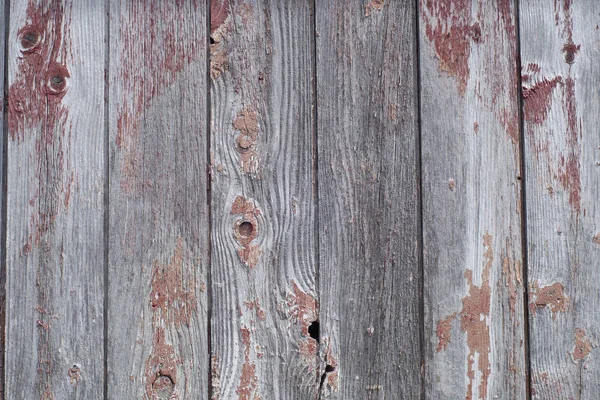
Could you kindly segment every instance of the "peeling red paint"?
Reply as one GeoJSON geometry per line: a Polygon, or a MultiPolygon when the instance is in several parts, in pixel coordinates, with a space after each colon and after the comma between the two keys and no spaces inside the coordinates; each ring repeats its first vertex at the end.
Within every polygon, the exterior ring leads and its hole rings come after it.
{"type": "Polygon", "coordinates": [[[287,293],[286,300],[286,314],[288,318],[299,323],[300,322],[302,335],[306,337],[310,337],[309,328],[313,321],[318,320],[318,301],[312,296],[302,291],[295,281],[291,281],[292,291],[287,293]]]}
{"type": "Polygon", "coordinates": [[[437,325],[436,332],[438,340],[437,352],[439,352],[447,349],[447,347],[451,340],[451,334],[452,322],[457,314],[453,313],[444,319],[440,320],[437,325]]]}
{"type": "Polygon", "coordinates": [[[157,262],[155,263],[151,287],[150,299],[152,308],[155,313],[160,313],[160,319],[169,325],[180,327],[182,324],[189,325],[192,313],[195,312],[197,303],[195,295],[195,288],[186,284],[189,281],[183,277],[186,269],[186,261],[183,255],[183,239],[178,237],[175,252],[168,265],[161,265],[157,262]]]}
{"type": "Polygon", "coordinates": [[[258,385],[258,380],[256,374],[256,364],[250,361],[251,339],[251,334],[249,329],[245,327],[241,327],[241,333],[242,343],[244,347],[244,361],[240,378],[240,381],[236,391],[239,400],[254,400],[257,398],[256,393],[258,385]]]}
{"type": "Polygon", "coordinates": [[[248,300],[244,302],[244,304],[248,310],[254,310],[259,320],[264,321],[266,320],[266,314],[265,310],[261,308],[260,301],[261,300],[257,297],[253,300],[248,300]]]}
{"type": "Polygon", "coordinates": [[[511,315],[514,319],[515,316],[518,293],[517,287],[521,282],[521,267],[520,260],[512,260],[510,254],[511,256],[510,242],[508,238],[506,240],[506,247],[501,256],[502,258],[502,270],[508,290],[509,307],[511,315]]]}
{"type": "Polygon", "coordinates": [[[232,6],[229,0],[211,1],[211,34],[210,57],[210,74],[213,79],[219,78],[223,73],[229,69],[229,64],[227,50],[225,40],[231,29],[232,19],[231,11],[232,6]]]}
{"type": "MultiPolygon", "coordinates": [[[[181,2],[176,1],[152,2],[133,2],[128,8],[128,15],[121,15],[118,23],[120,27],[119,38],[124,39],[117,43],[121,56],[114,64],[118,66],[113,78],[123,96],[118,101],[115,145],[123,154],[123,159],[127,160],[128,156],[137,159],[140,151],[140,130],[146,111],[154,98],[161,95],[174,83],[181,72],[199,57],[205,57],[206,35],[200,30],[188,29],[185,33],[185,40],[182,40],[182,27],[185,18],[189,16],[189,10],[183,11],[181,2]]],[[[138,182],[142,173],[139,169],[140,164],[124,161],[121,165],[121,188],[126,193],[135,193],[144,189],[143,182],[138,182]]],[[[189,7],[198,8],[199,2],[191,2],[189,7]]]]}
{"type": "MultiPolygon", "coordinates": [[[[488,319],[490,311],[491,298],[490,273],[493,260],[492,237],[487,232],[483,237],[483,243],[486,248],[484,255],[486,262],[482,274],[482,283],[480,287],[473,284],[473,270],[467,270],[465,274],[469,287],[469,293],[462,299],[462,309],[459,313],[461,330],[467,334],[467,345],[469,349],[467,376],[469,380],[467,387],[466,400],[470,400],[474,398],[473,386],[475,382],[476,374],[475,367],[478,371],[480,379],[478,387],[478,398],[483,399],[487,398],[488,381],[491,371],[489,355],[490,351],[490,334],[488,324],[488,319]],[[474,366],[476,354],[478,356],[477,367],[474,366]]],[[[437,330],[438,338],[437,352],[446,350],[450,338],[451,323],[457,314],[455,313],[439,321],[437,330]]]]}
{"type": "Polygon", "coordinates": [[[368,4],[366,5],[366,9],[365,16],[367,16],[367,17],[371,15],[372,11],[378,11],[382,9],[385,3],[385,0],[370,0],[368,4]]]}
{"type": "Polygon", "coordinates": [[[155,331],[152,352],[145,364],[146,393],[149,399],[156,399],[154,385],[158,379],[161,387],[156,389],[164,390],[165,382],[164,378],[169,378],[173,387],[177,382],[176,378],[178,365],[182,364],[182,361],[176,356],[175,351],[172,345],[166,342],[165,329],[158,327],[155,331]]]}
{"type": "Polygon", "coordinates": [[[74,386],[77,386],[80,380],[80,369],[78,366],[74,365],[74,366],[67,371],[67,372],[69,379],[70,384],[74,386]]]}
{"type": "Polygon", "coordinates": [[[600,244],[600,233],[597,233],[593,238],[593,242],[597,244],[600,244]]]}
{"type": "Polygon", "coordinates": [[[589,338],[587,338],[585,330],[577,327],[575,337],[575,346],[573,350],[573,359],[576,361],[580,361],[585,359],[591,352],[593,348],[589,338]]]}
{"type": "Polygon", "coordinates": [[[471,20],[471,0],[459,0],[451,2],[440,0],[421,0],[422,17],[425,23],[425,31],[428,38],[433,44],[435,51],[440,63],[440,69],[456,79],[458,84],[459,93],[464,96],[470,72],[468,64],[471,48],[470,42],[471,20]]]}
{"type": "Polygon", "coordinates": [[[556,282],[551,285],[540,288],[537,282],[532,287],[530,292],[533,300],[530,303],[530,309],[533,315],[535,315],[537,309],[548,308],[551,310],[553,318],[555,318],[557,312],[566,312],[569,302],[569,298],[565,295],[563,286],[560,282],[556,282]]]}
{"type": "Polygon", "coordinates": [[[241,261],[251,269],[255,267],[262,252],[259,246],[252,243],[257,237],[259,231],[257,215],[260,215],[260,210],[254,205],[253,201],[247,199],[241,196],[237,196],[232,205],[231,213],[235,215],[242,215],[241,219],[236,221],[234,229],[234,237],[242,247],[237,251],[241,261]]]}
{"type": "Polygon", "coordinates": [[[210,5],[210,14],[211,22],[210,20],[211,31],[211,35],[224,24],[226,20],[230,13],[230,9],[231,5],[229,0],[211,0],[210,5]]]}
{"type": "Polygon", "coordinates": [[[560,76],[549,80],[545,78],[541,81],[530,87],[523,87],[524,111],[523,117],[527,122],[539,125],[543,123],[546,120],[550,106],[551,106],[553,89],[560,83],[562,83],[562,79],[560,76]]]}

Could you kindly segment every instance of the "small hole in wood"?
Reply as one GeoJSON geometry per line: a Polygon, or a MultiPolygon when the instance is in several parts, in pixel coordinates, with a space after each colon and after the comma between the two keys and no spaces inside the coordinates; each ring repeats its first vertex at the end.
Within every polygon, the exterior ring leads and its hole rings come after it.
{"type": "Polygon", "coordinates": [[[210,40],[210,44],[215,44],[215,41],[213,37],[211,35],[210,40]]]}
{"type": "Polygon", "coordinates": [[[248,221],[245,221],[239,224],[238,231],[239,235],[244,238],[248,238],[251,237],[254,231],[254,227],[252,223],[248,221]]]}
{"type": "Polygon", "coordinates": [[[40,37],[39,33],[35,31],[31,30],[27,31],[26,31],[21,35],[20,42],[23,50],[30,50],[34,48],[39,43],[40,37]]]}
{"type": "Polygon", "coordinates": [[[47,75],[47,92],[54,95],[62,93],[67,89],[67,80],[70,76],[68,70],[62,65],[58,64],[54,64],[50,66],[47,75]]]}
{"type": "Polygon", "coordinates": [[[174,390],[174,383],[170,376],[163,375],[159,375],[153,382],[152,387],[156,399],[165,400],[170,399],[173,394],[174,390]]]}
{"type": "Polygon", "coordinates": [[[326,373],[334,372],[335,371],[335,367],[331,365],[326,365],[325,370],[326,373]]]}
{"type": "Polygon", "coordinates": [[[320,339],[320,330],[319,321],[313,321],[309,327],[308,328],[308,332],[311,338],[315,339],[318,343],[320,339]]]}

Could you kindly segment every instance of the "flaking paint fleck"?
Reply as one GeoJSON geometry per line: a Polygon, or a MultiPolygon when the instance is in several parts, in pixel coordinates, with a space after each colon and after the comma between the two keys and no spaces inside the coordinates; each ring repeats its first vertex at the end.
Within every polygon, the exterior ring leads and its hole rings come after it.
{"type": "Polygon", "coordinates": [[[223,73],[229,69],[229,64],[226,45],[226,39],[232,29],[233,17],[231,14],[231,4],[229,0],[215,0],[211,2],[211,33],[210,56],[210,74],[213,79],[218,79],[223,73]]]}
{"type": "Polygon", "coordinates": [[[439,352],[447,349],[448,345],[451,340],[451,334],[452,322],[457,315],[458,314],[454,313],[439,321],[436,328],[436,332],[438,340],[437,350],[435,351],[439,352]]]}
{"type": "Polygon", "coordinates": [[[548,286],[540,287],[536,281],[532,287],[530,292],[532,297],[529,307],[533,315],[535,315],[538,309],[548,308],[551,310],[553,318],[556,318],[556,313],[561,312],[565,313],[568,307],[569,299],[564,292],[564,287],[560,282],[556,282],[548,286]]]}
{"type": "Polygon", "coordinates": [[[575,362],[580,361],[585,359],[592,351],[593,347],[589,339],[586,334],[586,330],[577,327],[575,335],[575,346],[573,350],[573,358],[575,362]]]}
{"type": "Polygon", "coordinates": [[[385,3],[385,0],[370,0],[368,4],[366,6],[366,10],[365,14],[367,17],[371,15],[372,11],[378,11],[382,9],[385,3]]]}
{"type": "Polygon", "coordinates": [[[593,238],[593,242],[596,244],[600,244],[600,233],[597,233],[593,238]]]}
{"type": "Polygon", "coordinates": [[[219,400],[221,397],[221,388],[220,369],[220,365],[218,356],[213,354],[211,358],[211,374],[210,378],[212,390],[212,395],[211,400],[219,400]]]}

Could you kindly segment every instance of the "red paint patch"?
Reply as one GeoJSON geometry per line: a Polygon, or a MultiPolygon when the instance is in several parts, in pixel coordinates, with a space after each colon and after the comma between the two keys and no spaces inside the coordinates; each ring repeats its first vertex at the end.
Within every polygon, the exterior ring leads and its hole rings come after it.
{"type": "Polygon", "coordinates": [[[600,233],[597,233],[593,238],[593,242],[597,244],[600,244],[600,233]]]}
{"type": "Polygon", "coordinates": [[[555,318],[557,312],[561,312],[565,313],[568,307],[569,299],[565,294],[563,285],[561,283],[557,282],[551,285],[540,288],[537,282],[533,285],[531,292],[532,300],[529,306],[533,315],[535,315],[537,309],[549,308],[551,310],[553,318],[555,318]]]}
{"type": "Polygon", "coordinates": [[[244,302],[244,304],[248,310],[254,310],[258,319],[262,321],[266,321],[266,312],[261,308],[260,301],[258,297],[257,297],[253,300],[248,300],[244,302]]]}
{"type": "Polygon", "coordinates": [[[241,133],[236,137],[237,148],[240,154],[240,165],[243,173],[249,174],[255,176],[259,176],[259,159],[258,154],[255,148],[257,143],[259,130],[257,115],[256,111],[246,108],[239,112],[236,118],[233,122],[233,128],[241,133]]]}
{"type": "Polygon", "coordinates": [[[589,338],[587,338],[585,330],[577,327],[575,337],[575,346],[573,350],[573,359],[576,361],[580,361],[585,359],[589,355],[593,348],[589,338]]]}
{"type": "Polygon", "coordinates": [[[155,263],[151,287],[150,299],[152,308],[155,314],[160,314],[159,318],[168,325],[178,328],[183,324],[189,325],[192,314],[196,311],[197,305],[194,286],[185,284],[189,282],[184,275],[185,271],[192,268],[186,264],[183,253],[183,240],[178,238],[175,252],[168,265],[161,265],[157,262],[155,263]]]}
{"type": "Polygon", "coordinates": [[[240,378],[240,382],[236,391],[239,400],[255,400],[257,397],[255,393],[258,386],[258,380],[256,374],[256,366],[250,359],[251,342],[250,331],[247,327],[241,327],[241,333],[242,343],[244,347],[244,361],[240,378]]]}
{"type": "Polygon", "coordinates": [[[366,11],[365,16],[367,16],[367,17],[371,15],[372,11],[378,11],[382,9],[385,3],[385,0],[370,0],[368,4],[366,6],[366,11]]]}
{"type": "Polygon", "coordinates": [[[314,297],[302,291],[296,283],[295,281],[292,281],[292,291],[287,293],[286,300],[286,316],[293,321],[300,323],[302,335],[306,337],[310,337],[309,328],[313,321],[318,320],[318,302],[314,297]]]}
{"type": "Polygon", "coordinates": [[[456,79],[458,84],[459,93],[464,96],[470,73],[468,64],[471,48],[470,44],[471,22],[471,0],[458,0],[451,2],[443,0],[421,0],[422,17],[425,23],[425,30],[427,38],[432,42],[440,64],[440,69],[456,79]]]}
{"type": "Polygon", "coordinates": [[[545,79],[530,87],[523,87],[524,111],[524,118],[527,122],[539,125],[543,123],[546,120],[550,106],[551,106],[553,89],[560,83],[562,83],[562,77],[556,77],[551,80],[545,79]]]}

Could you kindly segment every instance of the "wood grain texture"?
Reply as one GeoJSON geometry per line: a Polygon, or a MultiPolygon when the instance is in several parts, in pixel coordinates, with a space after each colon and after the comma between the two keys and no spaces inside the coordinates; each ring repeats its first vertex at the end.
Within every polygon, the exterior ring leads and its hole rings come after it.
{"type": "Polygon", "coordinates": [[[437,0],[420,2],[419,22],[421,83],[421,106],[425,335],[425,367],[426,397],[436,399],[526,399],[525,331],[521,241],[521,204],[517,46],[514,3],[508,0],[495,2],[465,1],[452,2],[437,0]]]}
{"type": "Polygon", "coordinates": [[[7,313],[9,322],[6,331],[6,399],[102,399],[104,375],[103,362],[103,335],[104,265],[103,261],[104,131],[104,99],[105,21],[104,6],[100,2],[59,0],[45,1],[11,1],[8,58],[9,109],[7,229],[7,313]]]}
{"type": "Polygon", "coordinates": [[[146,1],[110,0],[110,84],[109,149],[110,167],[108,343],[108,399],[207,399],[209,368],[207,292],[208,267],[207,142],[207,8],[205,2],[191,0],[169,1],[146,1]]]}
{"type": "Polygon", "coordinates": [[[596,399],[600,390],[600,359],[596,348],[600,339],[599,299],[598,294],[600,247],[600,213],[599,204],[600,145],[598,107],[600,100],[597,88],[600,81],[600,70],[598,66],[600,30],[598,16],[600,5],[593,1],[574,1],[566,0],[547,5],[530,2],[520,2],[522,75],[523,89],[528,242],[532,392],[532,399],[596,399]]]}
{"type": "Polygon", "coordinates": [[[315,223],[312,154],[313,118],[312,89],[312,34],[309,1],[264,1],[213,1],[211,9],[211,113],[212,239],[212,284],[213,306],[212,323],[213,399],[315,399],[318,387],[317,341],[309,335],[309,326],[319,317],[316,283],[315,223]]]}
{"type": "Polygon", "coordinates": [[[320,264],[319,268],[322,337],[321,341],[322,369],[325,374],[321,389],[321,398],[350,399],[419,398],[421,391],[421,358],[419,304],[421,277],[419,262],[420,245],[417,162],[416,95],[416,12],[414,2],[350,1],[316,1],[318,140],[318,163],[320,264]]]}
{"type": "Polygon", "coordinates": [[[0,0],[0,54],[3,54],[5,58],[0,64],[0,126],[2,130],[2,135],[0,135],[0,175],[1,179],[0,200],[0,239],[3,244],[0,247],[0,399],[5,399],[5,347],[6,307],[6,279],[5,246],[6,240],[5,221],[6,217],[5,177],[4,159],[5,160],[4,146],[6,142],[7,122],[5,116],[7,111],[8,99],[5,90],[5,65],[7,60],[6,45],[6,29],[8,25],[8,3],[4,0],[0,0]]]}

